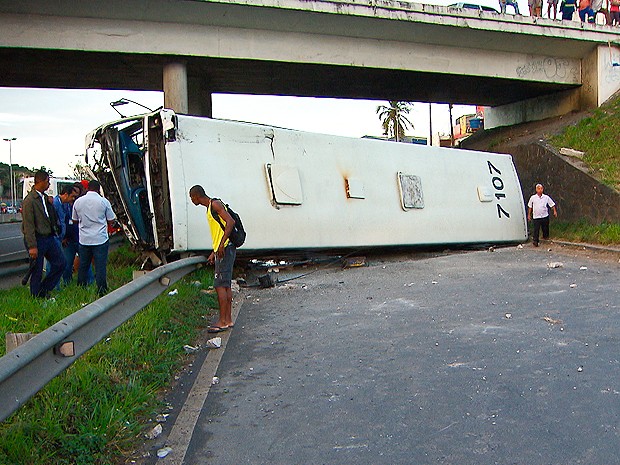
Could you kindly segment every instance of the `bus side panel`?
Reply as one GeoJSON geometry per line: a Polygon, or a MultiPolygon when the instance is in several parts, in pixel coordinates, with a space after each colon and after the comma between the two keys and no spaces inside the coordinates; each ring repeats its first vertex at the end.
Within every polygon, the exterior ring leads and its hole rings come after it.
{"type": "Polygon", "coordinates": [[[317,248],[367,246],[519,242],[527,239],[527,228],[520,187],[511,157],[507,155],[420,146],[409,144],[314,134],[250,124],[183,116],[179,115],[177,139],[166,145],[175,250],[210,250],[211,244],[204,208],[191,205],[187,192],[195,184],[202,185],[209,196],[221,198],[240,214],[248,234],[244,248],[258,250],[284,248],[317,248]],[[403,199],[404,181],[411,181],[420,194],[413,205],[402,206],[412,199],[403,199]],[[269,177],[269,171],[282,174],[277,179],[269,177]]]}

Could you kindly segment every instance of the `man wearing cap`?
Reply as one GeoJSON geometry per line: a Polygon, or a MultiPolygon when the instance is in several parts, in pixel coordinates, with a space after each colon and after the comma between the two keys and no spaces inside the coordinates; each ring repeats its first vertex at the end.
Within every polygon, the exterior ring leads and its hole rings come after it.
{"type": "Polygon", "coordinates": [[[533,245],[538,248],[539,242],[539,236],[540,230],[542,227],[543,239],[549,239],[549,208],[552,208],[554,217],[557,217],[556,204],[549,196],[543,193],[544,189],[543,184],[536,184],[536,193],[530,197],[528,204],[528,221],[531,221],[533,216],[533,224],[534,228],[533,235],[533,245]]]}

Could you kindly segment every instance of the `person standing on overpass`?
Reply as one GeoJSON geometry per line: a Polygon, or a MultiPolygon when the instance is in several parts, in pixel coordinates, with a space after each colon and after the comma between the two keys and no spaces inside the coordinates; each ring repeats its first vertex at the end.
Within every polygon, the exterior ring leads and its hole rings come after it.
{"type": "Polygon", "coordinates": [[[505,15],[506,11],[506,6],[512,6],[514,10],[514,14],[516,15],[520,15],[519,9],[518,5],[517,0],[499,0],[500,8],[500,13],[505,15]]]}
{"type": "Polygon", "coordinates": [[[541,17],[542,13],[542,0],[528,0],[529,11],[531,17],[541,17]]]}
{"type": "Polygon", "coordinates": [[[543,193],[544,189],[543,184],[536,184],[536,193],[530,197],[528,204],[528,221],[532,220],[532,214],[533,216],[534,227],[533,236],[533,245],[538,248],[539,242],[539,236],[540,230],[542,227],[543,239],[549,239],[549,208],[552,208],[554,216],[557,218],[557,211],[555,202],[547,195],[543,193]]]}
{"type": "Polygon", "coordinates": [[[189,195],[192,202],[196,206],[201,205],[207,207],[207,218],[212,238],[213,251],[208,258],[208,263],[215,264],[214,285],[218,298],[219,310],[219,318],[217,322],[209,326],[207,332],[216,333],[228,330],[234,326],[232,319],[232,292],[231,285],[234,262],[236,257],[236,246],[228,239],[233,230],[235,222],[221,201],[217,199],[213,199],[206,195],[203,186],[195,185],[189,190],[189,195]],[[214,212],[223,223],[223,228],[214,217],[214,212]]]}
{"type": "Polygon", "coordinates": [[[571,20],[573,19],[573,15],[576,10],[577,4],[577,0],[562,0],[561,6],[560,8],[562,12],[562,20],[571,20]]]}
{"type": "Polygon", "coordinates": [[[548,14],[548,18],[551,19],[557,20],[558,0],[548,0],[548,8],[547,12],[548,14]]]}

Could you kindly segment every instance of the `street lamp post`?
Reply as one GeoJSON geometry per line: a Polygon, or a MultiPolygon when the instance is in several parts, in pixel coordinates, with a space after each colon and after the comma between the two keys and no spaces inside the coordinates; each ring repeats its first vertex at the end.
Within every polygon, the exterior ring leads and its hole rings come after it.
{"type": "Polygon", "coordinates": [[[11,201],[12,208],[16,211],[15,200],[15,194],[14,181],[12,163],[12,142],[16,140],[14,136],[13,138],[4,138],[3,140],[9,143],[9,156],[10,178],[11,201]]]}

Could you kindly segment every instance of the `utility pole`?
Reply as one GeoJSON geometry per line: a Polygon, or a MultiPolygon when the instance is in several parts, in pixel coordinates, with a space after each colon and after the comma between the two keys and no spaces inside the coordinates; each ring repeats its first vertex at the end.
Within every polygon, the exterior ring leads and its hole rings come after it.
{"type": "Polygon", "coordinates": [[[451,142],[450,146],[453,147],[454,147],[454,132],[452,116],[452,111],[453,105],[451,102],[449,105],[449,114],[450,126],[451,142]]]}
{"type": "Polygon", "coordinates": [[[429,102],[429,141],[428,145],[431,146],[432,146],[433,142],[432,141],[433,136],[432,123],[432,104],[433,103],[429,102]]]}
{"type": "Polygon", "coordinates": [[[13,138],[4,138],[3,140],[9,143],[9,156],[10,178],[11,201],[12,208],[16,210],[15,201],[15,190],[13,173],[12,162],[12,142],[16,140],[14,136],[13,138]]]}

